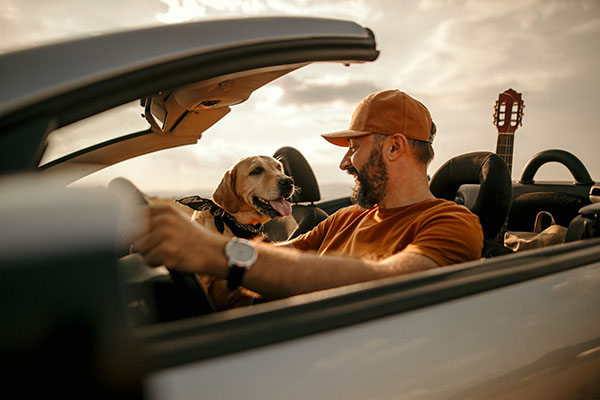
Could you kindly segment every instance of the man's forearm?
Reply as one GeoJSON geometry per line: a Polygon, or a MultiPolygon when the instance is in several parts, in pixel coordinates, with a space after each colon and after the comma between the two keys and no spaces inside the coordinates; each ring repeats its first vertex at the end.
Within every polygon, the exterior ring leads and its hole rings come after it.
{"type": "Polygon", "coordinates": [[[331,256],[320,257],[314,253],[303,252],[285,247],[281,247],[264,244],[260,244],[256,246],[258,254],[257,262],[245,275],[242,283],[244,287],[258,292],[268,297],[277,298],[326,289],[388,276],[378,263],[355,258],[331,256]]]}
{"type": "MultiPolygon", "coordinates": [[[[279,298],[367,281],[422,271],[439,266],[436,262],[424,256],[418,254],[402,252],[382,261],[373,261],[343,256],[319,256],[315,253],[294,250],[293,245],[285,246],[273,246],[272,244],[258,243],[255,245],[258,255],[256,263],[243,276],[242,285],[269,298],[279,298]]],[[[219,261],[206,271],[222,278],[226,279],[228,274],[228,268],[224,257],[218,256],[219,261]]]]}

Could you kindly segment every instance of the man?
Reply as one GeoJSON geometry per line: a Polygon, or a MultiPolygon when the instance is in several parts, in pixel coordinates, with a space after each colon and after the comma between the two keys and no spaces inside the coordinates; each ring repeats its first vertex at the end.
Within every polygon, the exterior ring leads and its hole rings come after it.
{"type": "Polygon", "coordinates": [[[269,244],[226,239],[190,222],[184,214],[170,207],[154,207],[150,209],[149,228],[133,245],[150,266],[164,265],[182,272],[199,272],[212,274],[228,280],[231,289],[241,285],[270,298],[277,298],[371,280],[420,271],[479,258],[482,250],[483,236],[478,218],[464,207],[445,200],[435,199],[428,187],[427,166],[433,156],[431,144],[435,135],[435,126],[427,109],[418,101],[398,90],[387,90],[369,95],[359,103],[352,117],[349,130],[321,135],[332,144],[349,147],[339,166],[356,178],[352,198],[357,204],[337,211],[311,231],[289,242],[276,246],[269,244]]]}

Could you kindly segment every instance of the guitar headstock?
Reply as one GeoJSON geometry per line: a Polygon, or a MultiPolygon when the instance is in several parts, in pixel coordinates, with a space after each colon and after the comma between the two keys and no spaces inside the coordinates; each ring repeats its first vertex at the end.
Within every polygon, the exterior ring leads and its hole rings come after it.
{"type": "Polygon", "coordinates": [[[521,94],[512,89],[509,89],[504,92],[499,94],[499,96],[494,107],[494,124],[497,128],[499,133],[510,134],[514,134],[518,127],[522,125],[523,110],[525,106],[521,94]]]}

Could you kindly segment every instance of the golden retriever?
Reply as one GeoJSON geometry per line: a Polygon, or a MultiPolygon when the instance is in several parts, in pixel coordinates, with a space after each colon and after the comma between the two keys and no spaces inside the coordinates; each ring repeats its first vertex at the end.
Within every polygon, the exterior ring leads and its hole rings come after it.
{"type": "MultiPolygon", "coordinates": [[[[282,163],[274,158],[267,156],[251,156],[240,159],[232,168],[227,171],[210,199],[204,199],[197,196],[191,196],[178,201],[195,209],[191,219],[211,230],[229,237],[237,236],[249,239],[262,238],[262,224],[273,218],[290,215],[292,211],[291,204],[286,200],[292,196],[295,188],[291,177],[285,175],[282,163]]],[[[231,292],[227,287],[227,281],[199,273],[200,280],[204,286],[217,311],[250,304],[260,295],[243,288],[231,292]]]]}

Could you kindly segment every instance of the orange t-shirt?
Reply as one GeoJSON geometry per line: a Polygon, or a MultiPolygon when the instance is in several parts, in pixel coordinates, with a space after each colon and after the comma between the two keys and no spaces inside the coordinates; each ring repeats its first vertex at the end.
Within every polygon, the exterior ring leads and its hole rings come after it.
{"type": "Polygon", "coordinates": [[[292,242],[297,249],[316,251],[319,255],[328,254],[339,254],[373,260],[381,260],[403,251],[420,254],[432,259],[442,266],[463,262],[480,258],[483,244],[483,233],[478,217],[464,207],[447,200],[432,199],[404,207],[380,210],[376,207],[366,210],[353,205],[339,210],[323,221],[311,231],[297,237],[292,242]]]}

